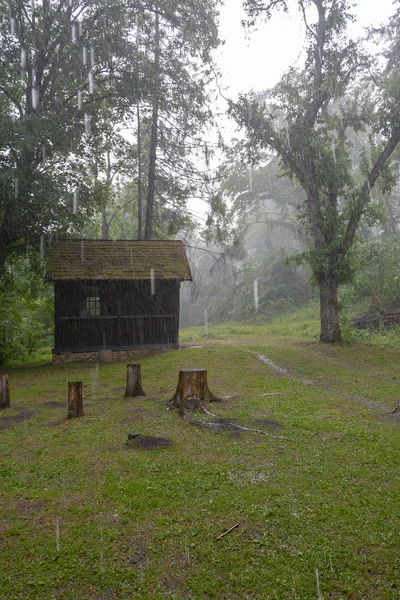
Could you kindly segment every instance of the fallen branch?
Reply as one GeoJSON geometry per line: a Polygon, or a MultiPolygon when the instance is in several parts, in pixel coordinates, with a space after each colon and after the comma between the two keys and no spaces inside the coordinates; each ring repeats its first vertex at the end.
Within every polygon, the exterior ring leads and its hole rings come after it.
{"type": "Polygon", "coordinates": [[[239,527],[239,523],[237,523],[234,525],[229,529],[217,537],[216,540],[220,540],[221,539],[230,533],[235,529],[239,527]]]}
{"type": "Polygon", "coordinates": [[[204,428],[212,430],[235,430],[251,432],[259,433],[270,436],[277,439],[288,439],[283,436],[276,436],[262,430],[251,428],[244,427],[240,425],[233,423],[225,421],[214,422],[208,423],[196,420],[192,420],[188,423],[204,428]]]}
{"type": "Polygon", "coordinates": [[[233,427],[232,428],[241,430],[242,431],[247,431],[265,434],[265,435],[269,435],[268,432],[262,431],[262,430],[244,427],[236,424],[230,423],[227,424],[233,427]]]}
{"type": "Polygon", "coordinates": [[[386,414],[394,414],[400,410],[400,405],[397,406],[393,409],[395,410],[393,410],[386,414]]]}

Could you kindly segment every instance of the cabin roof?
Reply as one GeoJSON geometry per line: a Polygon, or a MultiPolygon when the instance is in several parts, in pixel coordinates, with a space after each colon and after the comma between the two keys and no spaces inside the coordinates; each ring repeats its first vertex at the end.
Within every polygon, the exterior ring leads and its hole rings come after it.
{"type": "Polygon", "coordinates": [[[157,279],[166,279],[191,280],[191,274],[183,243],[179,241],[137,241],[125,240],[121,241],[99,240],[58,240],[51,249],[46,271],[46,277],[47,281],[62,280],[91,280],[95,279],[108,280],[126,280],[149,279],[153,276],[157,279]]]}

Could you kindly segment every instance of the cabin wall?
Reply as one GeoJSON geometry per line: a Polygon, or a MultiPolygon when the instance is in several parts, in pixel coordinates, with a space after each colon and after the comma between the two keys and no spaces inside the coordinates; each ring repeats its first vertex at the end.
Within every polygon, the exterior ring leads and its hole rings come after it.
{"type": "Polygon", "coordinates": [[[111,349],[129,349],[173,347],[178,344],[179,326],[179,302],[180,282],[176,280],[155,280],[153,289],[149,280],[123,281],[79,280],[81,281],[55,281],[55,352],[77,352],[94,351],[106,348],[111,349]]]}

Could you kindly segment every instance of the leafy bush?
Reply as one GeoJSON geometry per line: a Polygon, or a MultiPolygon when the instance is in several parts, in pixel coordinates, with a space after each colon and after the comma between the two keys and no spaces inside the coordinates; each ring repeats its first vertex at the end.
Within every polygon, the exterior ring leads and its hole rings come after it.
{"type": "Polygon", "coordinates": [[[364,243],[357,248],[354,255],[355,267],[355,274],[352,289],[355,298],[360,299],[371,298],[371,303],[388,305],[400,303],[400,239],[396,236],[388,239],[364,243]]]}
{"type": "Polygon", "coordinates": [[[8,261],[5,272],[1,280],[0,295],[0,366],[6,366],[16,361],[21,362],[29,360],[35,350],[48,344],[53,328],[53,292],[52,287],[44,283],[42,262],[37,254],[32,253],[28,256],[13,255],[8,261]]]}

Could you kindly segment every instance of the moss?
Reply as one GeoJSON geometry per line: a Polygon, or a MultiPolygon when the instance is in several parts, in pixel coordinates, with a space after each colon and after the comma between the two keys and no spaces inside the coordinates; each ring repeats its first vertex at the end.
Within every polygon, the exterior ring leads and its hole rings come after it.
{"type": "Polygon", "coordinates": [[[191,280],[191,274],[183,243],[179,241],[141,241],[75,240],[61,240],[53,247],[48,261],[46,275],[48,281],[83,279],[124,280],[149,279],[153,276],[157,279],[168,279],[191,280]]]}

